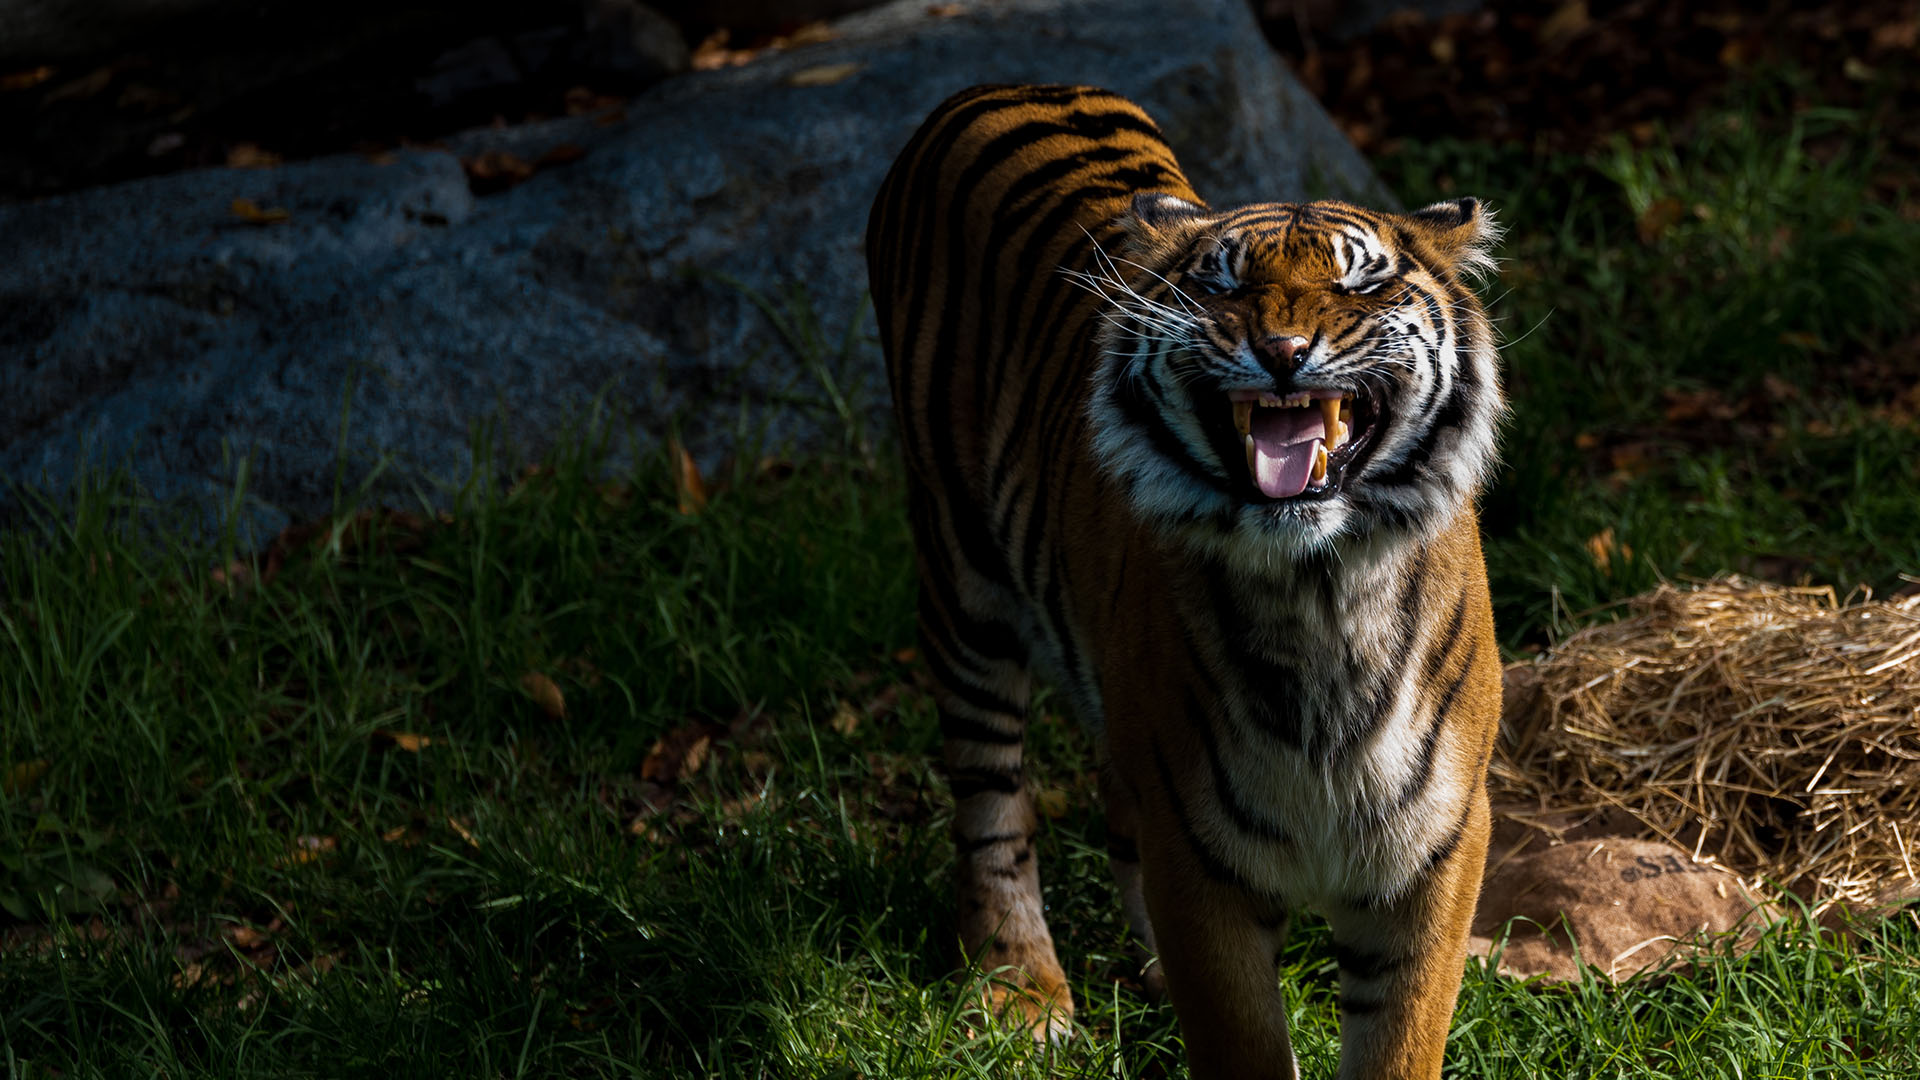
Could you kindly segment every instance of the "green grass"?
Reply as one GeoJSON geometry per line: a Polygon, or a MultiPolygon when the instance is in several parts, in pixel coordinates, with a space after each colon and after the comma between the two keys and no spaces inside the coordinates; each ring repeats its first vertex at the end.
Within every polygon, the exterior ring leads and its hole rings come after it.
{"type": "MultiPolygon", "coordinates": [[[[430,529],[399,521],[301,549],[263,586],[214,579],[226,552],[139,532],[140,495],[112,478],[48,505],[38,527],[0,534],[0,1062],[6,1076],[1150,1077],[1182,1074],[1172,1013],[1130,991],[1122,921],[1107,878],[1086,739],[1043,706],[1031,738],[1034,783],[1073,795],[1041,839],[1048,900],[1086,1035],[1051,1057],[966,1015],[982,972],[957,971],[935,721],[911,659],[912,564],[898,467],[849,446],[793,467],[726,469],[704,509],[687,514],[664,456],[605,477],[605,431],[585,431],[513,490],[469,484],[430,529]],[[543,709],[528,673],[545,675],[565,697],[564,716],[543,709]],[[652,753],[705,736],[705,754],[652,753]]],[[[1671,575],[1773,567],[1885,588],[1920,566],[1915,432],[1833,380],[1911,336],[1916,225],[1863,194],[1878,138],[1847,114],[1760,109],[1693,138],[1581,162],[1478,146],[1412,147],[1386,167],[1409,201],[1470,190],[1497,203],[1513,231],[1498,299],[1515,401],[1505,473],[1487,501],[1488,555],[1508,642],[1671,575]],[[1716,423],[1743,442],[1689,441],[1664,392],[1710,389],[1748,412],[1716,423]],[[1665,198],[1687,212],[1643,243],[1635,218],[1665,198]],[[1635,553],[1600,569],[1587,542],[1606,527],[1635,553]]],[[[1526,986],[1471,964],[1448,1058],[1454,1077],[1911,1077],[1920,1067],[1920,924],[1907,914],[1846,941],[1799,923],[1776,928],[1754,950],[1617,986],[1526,986]]],[[[1310,1075],[1329,1075],[1338,1051],[1325,932],[1308,923],[1283,958],[1299,1054],[1310,1075]]]]}
{"type": "Polygon", "coordinates": [[[1524,148],[1453,142],[1411,145],[1380,164],[1409,205],[1470,192],[1490,201],[1510,227],[1501,273],[1484,291],[1508,343],[1503,350],[1513,408],[1504,436],[1505,467],[1482,506],[1499,627],[1509,644],[1538,643],[1558,613],[1591,609],[1669,578],[1737,571],[1888,591],[1920,566],[1920,421],[1890,400],[1920,379],[1920,219],[1902,211],[1913,191],[1873,192],[1875,181],[1903,176],[1862,112],[1795,106],[1793,79],[1777,74],[1746,87],[1730,108],[1638,149],[1623,141],[1594,159],[1532,155],[1524,148]],[[1733,417],[1668,417],[1677,396],[1701,396],[1733,417]],[[1611,528],[1614,543],[1633,549],[1597,566],[1587,541],[1611,528]]]}

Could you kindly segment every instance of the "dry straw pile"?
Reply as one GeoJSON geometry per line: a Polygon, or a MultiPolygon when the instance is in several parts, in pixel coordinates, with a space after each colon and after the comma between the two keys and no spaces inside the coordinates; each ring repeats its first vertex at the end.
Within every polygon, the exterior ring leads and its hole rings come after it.
{"type": "Polygon", "coordinates": [[[1665,840],[1734,871],[1757,889],[1778,884],[1824,908],[1835,902],[1864,903],[1919,886],[1920,804],[1920,595],[1893,602],[1841,603],[1830,588],[1790,588],[1729,578],[1687,589],[1666,585],[1631,602],[1626,619],[1576,632],[1540,661],[1509,667],[1505,731],[1491,770],[1495,802],[1509,819],[1558,832],[1602,816],[1631,815],[1641,836],[1665,840]]]}

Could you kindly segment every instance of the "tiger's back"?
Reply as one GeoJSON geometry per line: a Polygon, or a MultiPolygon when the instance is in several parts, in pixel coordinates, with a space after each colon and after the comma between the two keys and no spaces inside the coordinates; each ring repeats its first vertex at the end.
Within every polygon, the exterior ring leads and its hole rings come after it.
{"type": "Polygon", "coordinates": [[[1034,674],[1058,682],[1098,741],[1113,869],[1135,933],[1160,960],[1198,1076],[1292,1076],[1273,964],[1289,909],[1315,906],[1334,924],[1343,980],[1343,1076],[1437,1076],[1485,846],[1484,767],[1498,713],[1498,667],[1471,497],[1490,463],[1499,396],[1489,332],[1463,277],[1483,256],[1488,220],[1470,200],[1397,216],[1336,204],[1263,204],[1219,213],[1204,207],[1146,114],[1108,91],[1058,87],[979,87],[951,98],[917,132],[884,183],[868,228],[868,263],[913,495],[923,652],[936,678],[955,813],[960,934],[969,952],[1024,974],[1000,1002],[1056,1036],[1065,1032],[1072,1005],[1042,911],[1020,747],[1034,674]]]}

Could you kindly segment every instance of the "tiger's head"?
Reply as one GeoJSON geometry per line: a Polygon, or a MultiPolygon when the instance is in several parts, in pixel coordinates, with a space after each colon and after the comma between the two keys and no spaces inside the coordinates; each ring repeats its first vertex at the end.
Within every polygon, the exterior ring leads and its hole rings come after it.
{"type": "Polygon", "coordinates": [[[1165,194],[1135,195],[1111,241],[1076,278],[1101,296],[1098,369],[1089,404],[1095,458],[1148,519],[1201,539],[1299,555],[1327,549],[1341,540],[1441,528],[1490,473],[1502,403],[1492,331],[1468,281],[1493,266],[1488,250],[1499,234],[1491,213],[1472,197],[1439,203],[1409,214],[1378,213],[1342,203],[1258,204],[1221,212],[1165,194]]]}

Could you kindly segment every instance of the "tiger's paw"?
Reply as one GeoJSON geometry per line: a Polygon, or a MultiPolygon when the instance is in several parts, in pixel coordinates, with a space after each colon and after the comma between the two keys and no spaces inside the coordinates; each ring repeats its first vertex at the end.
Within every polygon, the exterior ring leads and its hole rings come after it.
{"type": "Polygon", "coordinates": [[[1054,971],[1052,978],[1027,976],[1019,972],[1009,972],[1006,977],[997,977],[983,991],[982,1011],[998,1019],[1001,1024],[1017,1025],[1028,1031],[1038,1044],[1061,1044],[1072,1038],[1074,1007],[1071,993],[1061,973],[1054,971]]]}

